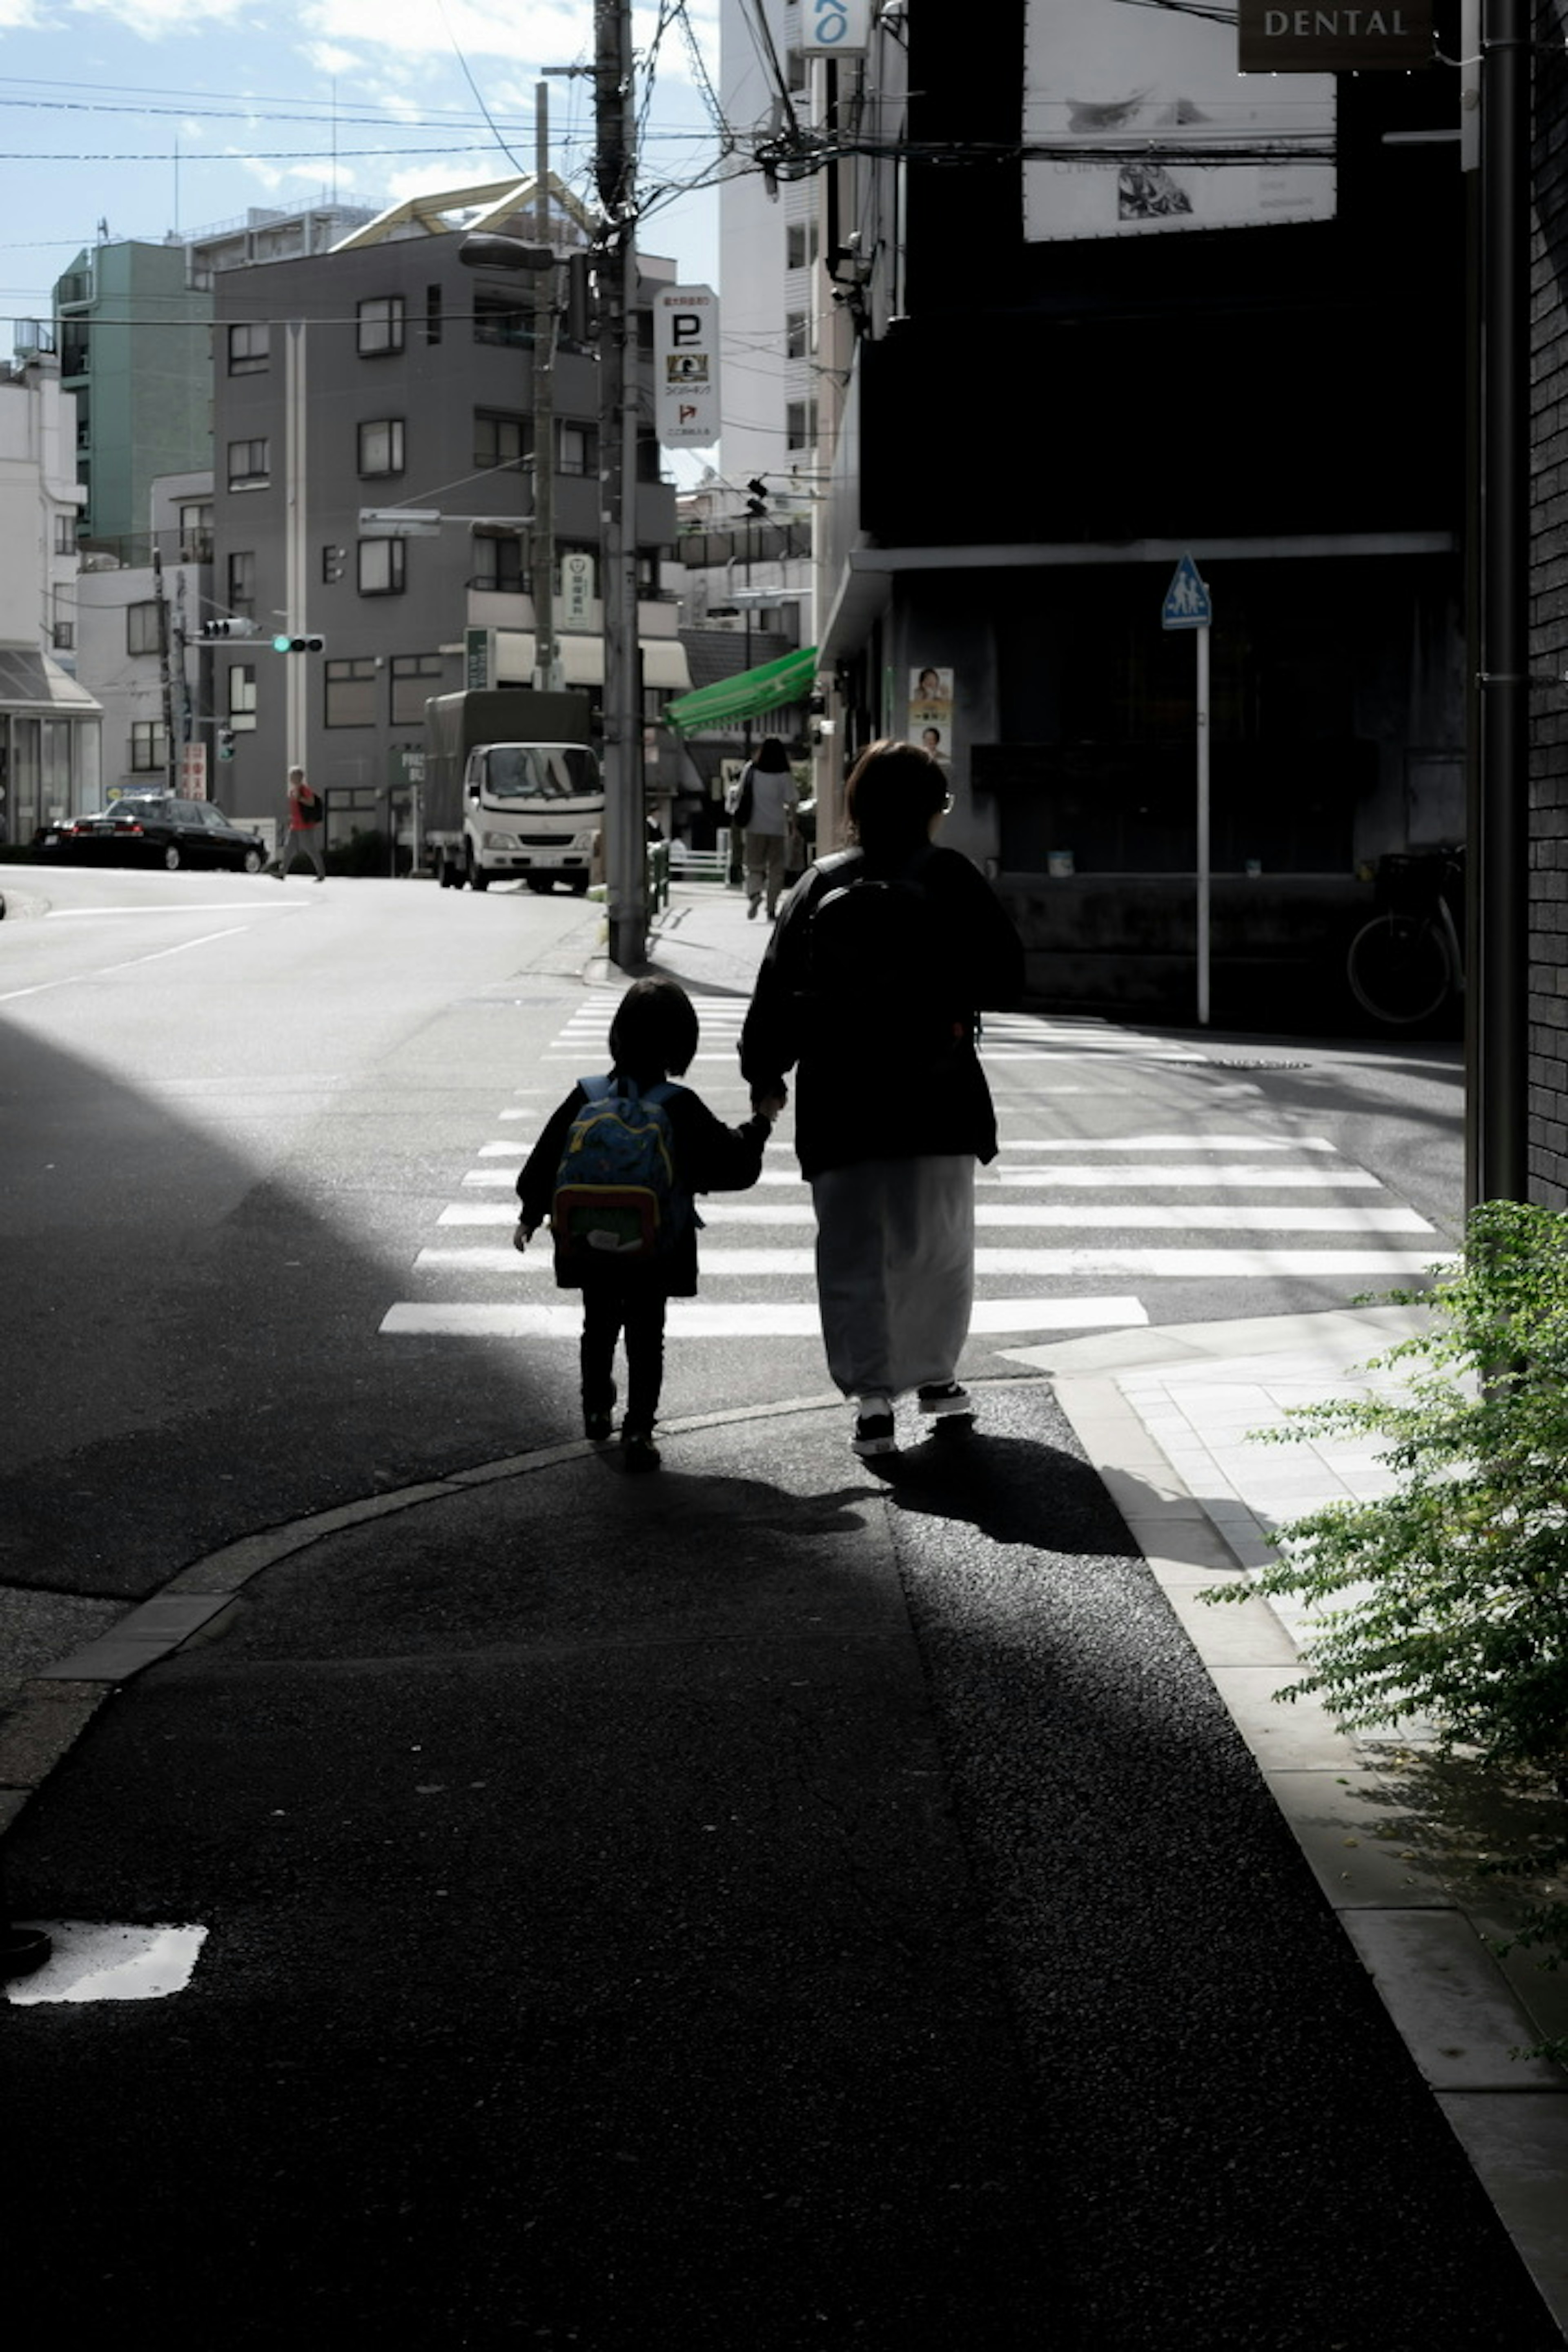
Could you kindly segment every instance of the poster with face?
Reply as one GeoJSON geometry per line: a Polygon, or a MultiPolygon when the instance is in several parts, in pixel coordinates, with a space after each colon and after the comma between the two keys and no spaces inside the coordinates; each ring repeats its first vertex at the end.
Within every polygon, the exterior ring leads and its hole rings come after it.
{"type": "Polygon", "coordinates": [[[1237,24],[1194,11],[1129,6],[1121,0],[1027,0],[1023,134],[1026,152],[1023,170],[1025,236],[1031,242],[1143,235],[1331,218],[1335,209],[1335,84],[1331,74],[1241,75],[1237,70],[1237,24]]]}
{"type": "Polygon", "coordinates": [[[921,666],[910,673],[908,736],[945,764],[951,753],[953,677],[952,667],[921,666]]]}

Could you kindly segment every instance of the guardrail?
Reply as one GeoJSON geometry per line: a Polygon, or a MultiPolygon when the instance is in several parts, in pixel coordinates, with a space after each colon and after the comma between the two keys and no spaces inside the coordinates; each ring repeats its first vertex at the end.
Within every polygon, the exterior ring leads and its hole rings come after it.
{"type": "Polygon", "coordinates": [[[727,882],[730,869],[730,855],[727,849],[715,848],[711,850],[687,850],[681,857],[668,861],[671,880],[727,882]]]}

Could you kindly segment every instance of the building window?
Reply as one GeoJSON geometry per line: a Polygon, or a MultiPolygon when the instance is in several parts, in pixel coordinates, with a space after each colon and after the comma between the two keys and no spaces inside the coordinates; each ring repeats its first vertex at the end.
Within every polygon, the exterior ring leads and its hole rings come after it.
{"type": "Polygon", "coordinates": [[[785,356],[787,360],[804,360],[809,356],[810,320],[807,313],[796,311],[786,313],[785,356]]]}
{"type": "Polygon", "coordinates": [[[803,93],[807,88],[806,60],[803,51],[797,48],[788,48],[785,58],[787,88],[791,93],[803,93]]]}
{"type": "Polygon", "coordinates": [[[362,539],[358,543],[358,588],[361,595],[380,595],[404,593],[405,585],[405,562],[406,541],[400,538],[362,539]]]}
{"type": "Polygon", "coordinates": [[[476,467],[489,470],[506,468],[520,469],[531,449],[531,436],[530,426],[521,415],[477,410],[474,416],[473,462],[476,467]]]}
{"type": "Polygon", "coordinates": [[[356,307],[357,331],[357,347],[360,356],[370,356],[401,352],[405,340],[405,301],[401,295],[361,300],[356,307]]]}
{"type": "Polygon", "coordinates": [[[54,552],[59,555],[69,555],[75,553],[77,545],[77,517],[74,511],[56,512],[54,520],[54,552]]]}
{"type": "Polygon", "coordinates": [[[786,405],[786,440],[789,450],[809,449],[815,446],[816,436],[816,404],[815,400],[789,402],[786,405]]]}
{"type": "Polygon", "coordinates": [[[148,601],[126,606],[127,652],[131,655],[154,655],[160,651],[159,608],[156,601],[148,601]]]}
{"type": "Polygon", "coordinates": [[[166,770],[168,763],[167,736],[163,722],[159,721],[132,721],[131,734],[131,764],[133,772],[143,772],[166,770]]]}
{"type": "Polygon", "coordinates": [[[443,319],[442,289],[438,284],[426,287],[425,336],[426,345],[439,344],[442,339],[443,319]]]}
{"type": "Polygon", "coordinates": [[[265,321],[234,323],[227,328],[227,372],[231,376],[263,372],[268,368],[269,356],[269,327],[265,321]]]}
{"type": "Polygon", "coordinates": [[[818,229],[816,221],[790,223],[786,227],[786,268],[792,269],[803,268],[815,264],[818,254],[818,229]]]}
{"type": "Polygon", "coordinates": [[[584,477],[597,474],[599,461],[597,426],[562,419],[557,425],[557,467],[563,475],[584,477]]]}
{"type": "Polygon", "coordinates": [[[213,501],[205,500],[182,502],[178,508],[178,530],[180,558],[183,562],[211,562],[213,555],[213,501]]]}
{"type": "Polygon", "coordinates": [[[508,593],[521,593],[523,585],[522,541],[519,534],[475,531],[472,541],[472,572],[470,584],[476,588],[508,593]]]}
{"type": "Polygon", "coordinates": [[[444,674],[444,665],[440,655],[421,655],[391,657],[391,723],[395,726],[423,726],[426,700],[440,693],[444,674]]]}
{"type": "Polygon", "coordinates": [[[474,290],[473,338],[477,343],[514,347],[524,345],[531,340],[531,310],[520,305],[515,296],[480,286],[474,290]]]}
{"type": "Polygon", "coordinates": [[[236,617],[254,618],[256,589],[256,560],[254,551],[230,552],[226,563],[226,603],[229,614],[236,617]]]}
{"type": "Polygon", "coordinates": [[[228,725],[236,731],[254,731],[257,725],[257,680],[255,665],[247,663],[235,663],[227,670],[227,705],[228,725]]]}
{"type": "Polygon", "coordinates": [[[328,728],[374,726],[376,664],[374,658],[328,660],[324,667],[324,725],[328,728]]]}
{"type": "Polygon", "coordinates": [[[358,473],[363,478],[399,475],[405,470],[405,421],[398,418],[360,423],[358,429],[358,473]]]}
{"type": "Polygon", "coordinates": [[[53,593],[52,643],[56,650],[72,650],[75,643],[74,619],[75,615],[74,587],[61,584],[55,587],[53,593]]]}
{"type": "Polygon", "coordinates": [[[227,445],[228,487],[231,491],[268,486],[269,478],[269,444],[266,437],[231,442],[227,445]]]}

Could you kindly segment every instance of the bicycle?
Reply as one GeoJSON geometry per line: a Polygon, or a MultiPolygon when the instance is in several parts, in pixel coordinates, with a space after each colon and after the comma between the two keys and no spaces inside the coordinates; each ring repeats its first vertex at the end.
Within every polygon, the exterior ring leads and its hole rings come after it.
{"type": "Polygon", "coordinates": [[[1388,854],[1378,860],[1376,895],[1381,909],[1352,938],[1347,953],[1346,976],[1355,1000],[1373,1019],[1392,1027],[1412,1027],[1436,1017],[1465,989],[1465,970],[1459,926],[1464,904],[1464,851],[1458,846],[1447,846],[1426,852],[1388,854]]]}

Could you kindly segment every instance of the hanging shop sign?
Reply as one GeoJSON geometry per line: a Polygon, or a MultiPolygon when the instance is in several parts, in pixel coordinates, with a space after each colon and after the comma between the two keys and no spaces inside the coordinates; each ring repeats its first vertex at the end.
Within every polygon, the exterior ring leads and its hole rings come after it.
{"type": "Polygon", "coordinates": [[[1238,69],[1244,73],[1410,70],[1435,63],[1432,0],[1401,0],[1398,5],[1358,5],[1300,6],[1264,5],[1264,0],[1238,0],[1238,69]]]}

